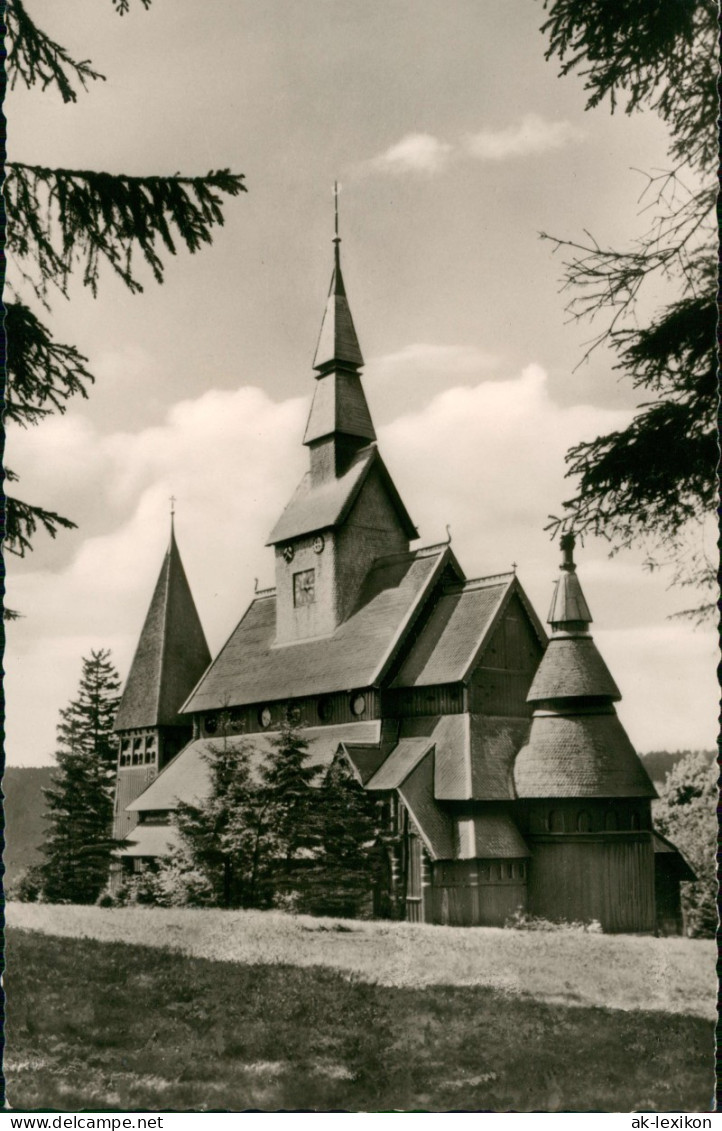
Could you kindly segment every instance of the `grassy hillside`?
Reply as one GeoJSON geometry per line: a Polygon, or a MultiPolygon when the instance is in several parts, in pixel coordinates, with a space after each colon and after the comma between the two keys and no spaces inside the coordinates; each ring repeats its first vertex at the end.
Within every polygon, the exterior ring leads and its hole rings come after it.
{"type": "Polygon", "coordinates": [[[49,786],[53,767],[6,767],[2,781],[5,815],[5,848],[3,856],[5,868],[5,884],[12,883],[23,870],[41,860],[40,846],[44,838],[45,824],[43,818],[45,807],[42,789],[49,786]]]}
{"type": "Polygon", "coordinates": [[[460,928],[398,923],[345,921],[286,915],[280,912],[54,906],[10,903],[7,914],[8,924],[62,937],[84,937],[166,948],[195,956],[250,965],[270,963],[333,967],[343,973],[385,986],[420,988],[429,985],[486,986],[507,995],[529,995],[553,1003],[689,1013],[712,1019],[716,1014],[716,947],[712,940],[512,931],[495,928],[460,928]]]}
{"type": "Polygon", "coordinates": [[[7,945],[8,1044],[5,1063],[9,1103],[16,1109],[225,1110],[296,1108],[379,1110],[705,1111],[710,1109],[713,1086],[713,1022],[702,1018],[635,1011],[556,1005],[485,986],[388,987],[364,982],[327,967],[214,961],[161,949],[10,930],[7,945]]]}

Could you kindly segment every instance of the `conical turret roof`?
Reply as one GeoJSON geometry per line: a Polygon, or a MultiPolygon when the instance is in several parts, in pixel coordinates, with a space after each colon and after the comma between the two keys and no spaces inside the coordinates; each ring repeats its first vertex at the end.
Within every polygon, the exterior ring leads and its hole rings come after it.
{"type": "Polygon", "coordinates": [[[621,695],[588,630],[591,616],[578,579],[573,558],[574,538],[566,534],[562,540],[563,559],[549,616],[553,632],[526,699],[535,706],[528,742],[518,753],[514,767],[514,784],[518,796],[526,798],[656,796],[655,790],[612,705],[621,695]]]}
{"type": "Polygon", "coordinates": [[[173,529],[170,540],[123,693],[114,726],[115,731],[180,723],[179,709],[209,665],[211,657],[179,553],[173,529]]]}

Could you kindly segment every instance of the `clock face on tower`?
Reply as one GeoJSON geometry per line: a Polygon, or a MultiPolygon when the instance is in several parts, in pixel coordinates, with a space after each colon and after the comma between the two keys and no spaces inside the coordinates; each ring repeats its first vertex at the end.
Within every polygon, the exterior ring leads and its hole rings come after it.
{"type": "Polygon", "coordinates": [[[315,602],[315,571],[311,569],[298,572],[293,575],[293,599],[295,607],[309,605],[315,602]]]}

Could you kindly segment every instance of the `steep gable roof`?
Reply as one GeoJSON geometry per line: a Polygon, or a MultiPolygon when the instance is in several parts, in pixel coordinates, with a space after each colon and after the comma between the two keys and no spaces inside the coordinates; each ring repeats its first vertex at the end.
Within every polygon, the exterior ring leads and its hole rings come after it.
{"type": "Polygon", "coordinates": [[[190,712],[346,690],[380,683],[421,604],[451,558],[447,547],[434,547],[377,559],[363,582],[355,610],[330,636],[280,645],[275,643],[276,596],[259,596],[254,600],[221,652],[184,705],[184,711],[190,712]]]}
{"type": "Polygon", "coordinates": [[[394,485],[375,444],[371,444],[359,451],[344,476],[313,486],[310,471],[305,474],[294,494],[270,534],[266,544],[271,545],[320,530],[334,528],[342,524],[348,515],[372,469],[378,474],[407,536],[411,539],[418,537],[418,533],[394,485]]]}
{"type": "Polygon", "coordinates": [[[180,723],[179,712],[185,699],[209,664],[211,658],[172,530],[170,540],[121,699],[114,726],[115,731],[180,723]]]}
{"type": "Polygon", "coordinates": [[[419,635],[410,649],[391,685],[396,688],[425,686],[462,681],[467,679],[487,645],[495,628],[514,594],[518,594],[542,645],[546,643],[546,635],[538,619],[531,609],[515,574],[507,573],[463,582],[459,585],[446,586],[419,635]]]}

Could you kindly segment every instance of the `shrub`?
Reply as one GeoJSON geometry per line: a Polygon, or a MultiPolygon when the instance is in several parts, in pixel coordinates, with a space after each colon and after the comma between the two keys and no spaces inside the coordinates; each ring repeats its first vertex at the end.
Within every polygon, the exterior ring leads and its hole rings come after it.
{"type": "Polygon", "coordinates": [[[598,920],[581,921],[553,920],[531,915],[519,908],[514,914],[506,919],[504,927],[508,929],[531,931],[585,933],[602,933],[602,927],[598,920]]]}

